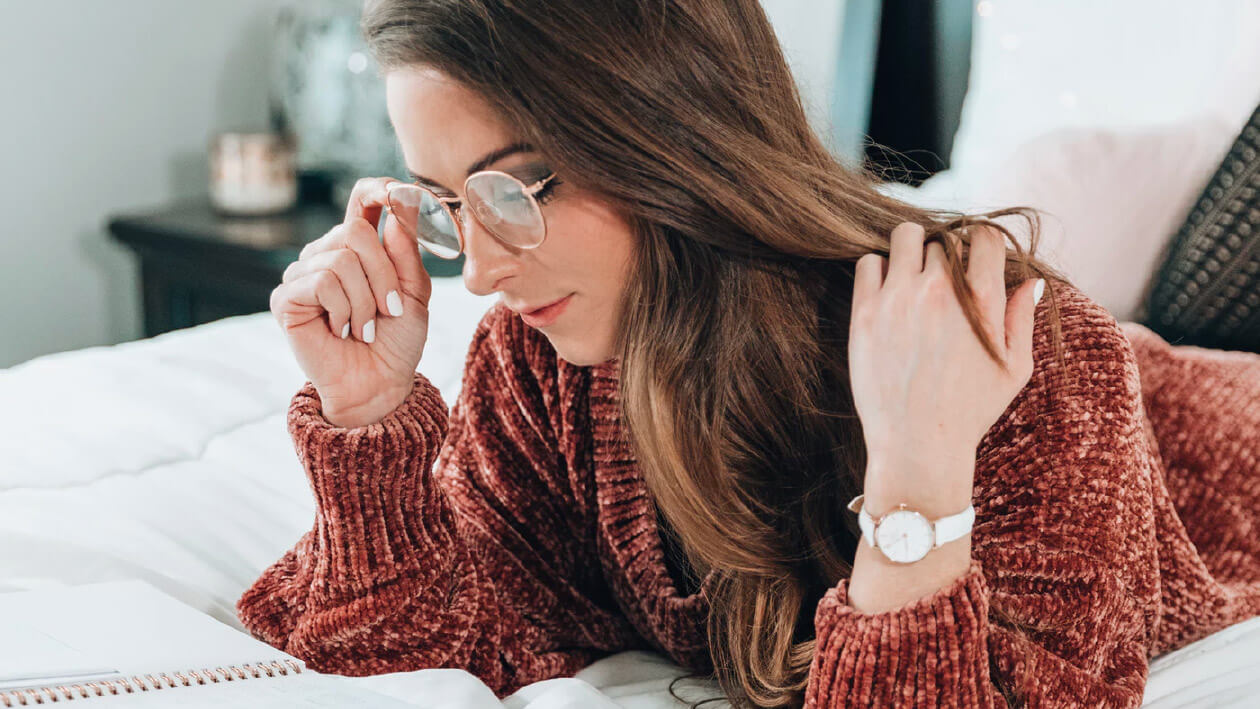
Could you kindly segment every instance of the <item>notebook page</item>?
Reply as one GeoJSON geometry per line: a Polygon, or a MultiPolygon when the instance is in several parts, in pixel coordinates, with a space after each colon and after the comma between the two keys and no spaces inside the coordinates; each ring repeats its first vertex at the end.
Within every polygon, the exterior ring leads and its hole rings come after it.
{"type": "MultiPolygon", "coordinates": [[[[67,684],[84,680],[67,678],[91,673],[109,679],[139,675],[245,665],[289,659],[304,667],[304,662],[186,605],[141,580],[136,579],[0,594],[0,691],[16,687],[67,684]]],[[[203,685],[160,689],[115,696],[92,697],[92,701],[128,706],[159,706],[146,697],[158,697],[169,705],[171,692],[179,693],[180,706],[200,706],[188,702],[209,702],[203,706],[237,706],[247,696],[247,706],[270,707],[366,706],[405,707],[409,705],[340,681],[337,676],[305,672],[243,679],[203,685]]]]}
{"type": "MultiPolygon", "coordinates": [[[[39,656],[26,656],[26,649],[16,643],[0,642],[0,668],[20,666],[26,675],[59,676],[90,666],[105,667],[125,674],[165,671],[175,668],[205,668],[286,659],[299,660],[184,604],[143,581],[136,579],[0,594],[0,629],[17,628],[34,628],[47,637],[41,643],[39,656]],[[51,651],[55,643],[69,648],[64,655],[51,651]]],[[[0,681],[8,678],[8,669],[0,669],[0,681]]]]}
{"type": "Polygon", "coordinates": [[[121,676],[112,667],[101,663],[79,649],[60,640],[19,618],[6,618],[0,610],[0,691],[35,684],[43,684],[55,675],[60,683],[115,679],[121,676]]]}

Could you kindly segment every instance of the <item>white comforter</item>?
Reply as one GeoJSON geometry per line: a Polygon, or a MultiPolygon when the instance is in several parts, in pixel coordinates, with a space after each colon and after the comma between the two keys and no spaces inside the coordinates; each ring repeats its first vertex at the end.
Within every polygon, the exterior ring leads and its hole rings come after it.
{"type": "MultiPolygon", "coordinates": [[[[287,432],[285,417],[290,398],[305,380],[270,312],[261,312],[111,347],[98,347],[44,356],[0,372],[0,593],[137,577],[236,628],[233,602],[254,579],[296,541],[313,520],[313,498],[287,432]]],[[[665,688],[682,670],[657,654],[636,651],[617,654],[592,664],[573,678],[559,678],[531,684],[501,703],[477,678],[462,670],[436,669],[349,679],[401,699],[424,697],[424,705],[548,709],[563,707],[678,707],[665,688]]],[[[1153,661],[1145,699],[1150,707],[1255,707],[1260,702],[1260,619],[1253,619],[1153,661]]],[[[456,279],[435,279],[430,337],[420,368],[452,403],[458,391],[464,356],[477,320],[494,299],[471,296],[456,279]]],[[[675,688],[692,701],[717,694],[714,685],[689,682],[675,688]]]]}

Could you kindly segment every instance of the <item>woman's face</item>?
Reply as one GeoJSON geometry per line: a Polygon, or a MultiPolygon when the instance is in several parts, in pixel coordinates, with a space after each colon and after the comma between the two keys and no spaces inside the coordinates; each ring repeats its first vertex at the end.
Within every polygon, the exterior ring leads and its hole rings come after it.
{"type": "MultiPolygon", "coordinates": [[[[464,282],[468,290],[479,295],[501,292],[500,301],[519,314],[572,295],[556,321],[539,326],[561,358],[578,365],[593,365],[612,359],[619,308],[631,261],[633,236],[629,221],[596,195],[576,189],[561,173],[549,185],[559,182],[540,206],[546,223],[546,239],[538,248],[524,249],[500,242],[472,215],[464,219],[464,282]]],[[[410,67],[386,73],[387,109],[410,172],[440,196],[464,199],[463,185],[471,167],[500,170],[521,178],[525,185],[549,173],[540,152],[514,152],[480,166],[483,158],[519,141],[518,136],[492,114],[486,101],[445,75],[426,67],[410,67]]]]}

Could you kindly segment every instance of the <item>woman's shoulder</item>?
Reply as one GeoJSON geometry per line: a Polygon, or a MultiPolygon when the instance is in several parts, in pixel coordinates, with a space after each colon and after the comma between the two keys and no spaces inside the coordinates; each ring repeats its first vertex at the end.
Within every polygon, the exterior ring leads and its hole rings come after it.
{"type": "Polygon", "coordinates": [[[1034,372],[1028,386],[1049,390],[1084,391],[1097,391],[1099,387],[1110,388],[1106,393],[1127,398],[1137,392],[1137,362],[1133,346],[1121,325],[1110,311],[1090,298],[1072,283],[1059,282],[1054,284],[1062,357],[1060,362],[1053,335],[1052,310],[1049,299],[1043,299],[1036,311],[1034,327],[1034,372]]]}
{"type": "MultiPolygon", "coordinates": [[[[1056,356],[1050,324],[1049,290],[1038,306],[1034,331],[1034,370],[1028,382],[981,440],[977,450],[975,477],[976,509],[989,516],[1030,515],[1040,519],[1044,509],[1088,507],[1102,514],[1098,519],[1112,519],[1129,506],[1135,511],[1151,485],[1152,452],[1145,437],[1146,422],[1134,350],[1113,315],[1070,284],[1056,283],[1062,339],[1062,360],[1056,356]]],[[[1078,551],[1110,558],[1102,547],[1115,541],[1103,536],[1077,539],[1078,551]]]]}
{"type": "Polygon", "coordinates": [[[1029,380],[986,436],[981,446],[993,447],[1025,431],[1037,431],[1042,439],[1070,440],[1070,432],[1086,433],[1092,438],[1109,435],[1122,436],[1131,433],[1131,428],[1141,424],[1141,390],[1135,351],[1120,324],[1110,312],[1070,283],[1057,282],[1052,284],[1059,322],[1061,352],[1056,349],[1053,329],[1050,287],[1036,309],[1033,342],[1034,370],[1029,380]]]}

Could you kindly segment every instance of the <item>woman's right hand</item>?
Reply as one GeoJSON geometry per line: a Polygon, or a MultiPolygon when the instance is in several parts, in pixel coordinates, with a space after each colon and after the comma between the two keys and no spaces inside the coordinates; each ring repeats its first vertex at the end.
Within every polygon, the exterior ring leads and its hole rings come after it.
{"type": "Polygon", "coordinates": [[[337,426],[351,428],[375,423],[395,409],[411,393],[413,378],[427,338],[431,279],[423,267],[419,246],[387,209],[386,187],[394,178],[360,178],[352,190],[344,221],[318,239],[307,244],[283,274],[282,283],[272,291],[269,308],[283,328],[300,366],[319,394],[325,419],[337,426]],[[383,211],[387,215],[382,242],[377,229],[383,211]],[[403,308],[400,316],[390,314],[390,300],[403,308]],[[397,300],[389,295],[396,290],[397,300]]]}

